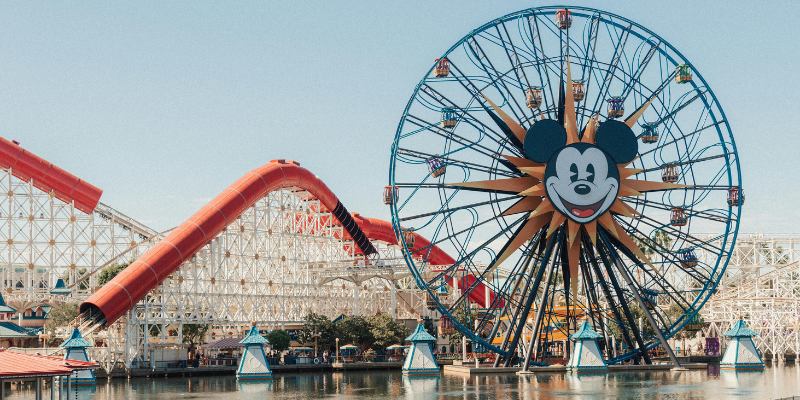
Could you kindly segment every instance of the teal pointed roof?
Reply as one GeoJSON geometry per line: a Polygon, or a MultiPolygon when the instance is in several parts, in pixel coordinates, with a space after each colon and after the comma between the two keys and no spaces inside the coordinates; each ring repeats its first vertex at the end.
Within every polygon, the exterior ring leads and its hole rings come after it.
{"type": "Polygon", "coordinates": [[[59,278],[56,283],[54,287],[50,290],[50,294],[59,295],[67,295],[71,293],[71,290],[67,288],[63,279],[59,278]]]}
{"type": "Polygon", "coordinates": [[[418,323],[418,324],[414,332],[404,340],[414,343],[419,342],[435,342],[436,338],[427,332],[422,323],[418,323]]]}
{"type": "Polygon", "coordinates": [[[16,309],[7,305],[1,293],[0,295],[0,313],[12,313],[16,312],[16,309]]]}
{"type": "Polygon", "coordinates": [[[260,345],[269,344],[269,341],[260,334],[257,327],[253,325],[247,334],[239,343],[246,346],[251,345],[260,345]]]}
{"type": "Polygon", "coordinates": [[[71,336],[63,343],[62,343],[61,347],[66,348],[82,348],[91,347],[91,345],[88,341],[83,338],[80,332],[77,327],[74,327],[71,336]]]}
{"type": "Polygon", "coordinates": [[[570,336],[571,339],[575,341],[580,340],[594,340],[602,337],[603,336],[594,331],[588,321],[584,320],[580,327],[575,333],[570,336]]]}
{"type": "Polygon", "coordinates": [[[753,337],[759,334],[746,326],[748,325],[740,318],[727,332],[724,333],[725,336],[730,337],[753,337]]]}
{"type": "Polygon", "coordinates": [[[0,321],[0,338],[26,338],[35,337],[38,333],[39,329],[32,329],[21,327],[12,322],[8,321],[0,321]]]}

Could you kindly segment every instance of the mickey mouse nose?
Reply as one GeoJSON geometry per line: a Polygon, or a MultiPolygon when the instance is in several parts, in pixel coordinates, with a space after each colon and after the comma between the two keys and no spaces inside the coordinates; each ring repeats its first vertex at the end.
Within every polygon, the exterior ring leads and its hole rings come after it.
{"type": "Polygon", "coordinates": [[[588,194],[591,190],[589,186],[585,184],[579,184],[574,187],[574,191],[578,194],[580,195],[584,195],[588,194]]]}

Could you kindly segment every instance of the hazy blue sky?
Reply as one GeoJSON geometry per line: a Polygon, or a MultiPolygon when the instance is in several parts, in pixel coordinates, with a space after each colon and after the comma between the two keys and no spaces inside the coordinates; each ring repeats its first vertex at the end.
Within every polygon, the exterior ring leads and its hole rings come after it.
{"type": "MultiPolygon", "coordinates": [[[[379,195],[388,178],[389,148],[403,107],[433,58],[474,27],[509,12],[546,3],[527,1],[355,1],[163,2],[0,2],[0,134],[21,141],[23,146],[104,189],[102,201],[160,230],[176,225],[245,172],[274,158],[295,158],[326,181],[350,209],[371,216],[388,217],[379,195]]],[[[728,114],[740,152],[747,200],[742,228],[744,232],[800,232],[800,192],[797,183],[800,128],[798,69],[800,62],[800,3],[775,1],[765,4],[749,1],[670,1],[573,2],[609,10],[630,18],[654,30],[681,50],[705,76],[728,114]]]]}

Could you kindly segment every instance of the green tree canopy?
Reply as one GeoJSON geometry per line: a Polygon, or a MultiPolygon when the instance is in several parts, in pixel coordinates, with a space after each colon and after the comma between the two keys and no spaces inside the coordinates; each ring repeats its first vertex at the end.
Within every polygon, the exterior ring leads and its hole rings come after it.
{"type": "Polygon", "coordinates": [[[303,344],[309,346],[313,346],[316,340],[317,345],[320,352],[333,349],[335,343],[336,333],[336,329],[333,322],[326,316],[310,312],[304,319],[304,323],[303,327],[298,334],[298,341],[303,344]]]}
{"type": "MultiPolygon", "coordinates": [[[[57,328],[69,327],[70,323],[78,317],[79,313],[79,303],[57,303],[52,305],[50,311],[48,312],[44,327],[47,333],[53,334],[57,328]]],[[[51,341],[55,342],[58,338],[53,337],[51,341]]]]}
{"type": "Polygon", "coordinates": [[[266,336],[267,340],[269,341],[272,348],[277,351],[282,351],[288,349],[290,345],[291,338],[288,332],[284,330],[274,330],[269,332],[266,336]]]}
{"type": "Polygon", "coordinates": [[[350,316],[342,319],[335,324],[338,337],[346,343],[340,343],[340,345],[352,343],[360,348],[360,349],[365,350],[373,344],[374,340],[369,322],[364,317],[358,316],[350,316]]]}
{"type": "Polygon", "coordinates": [[[368,318],[367,321],[369,324],[370,332],[374,340],[372,348],[377,350],[381,350],[395,343],[402,343],[403,339],[408,335],[408,329],[404,324],[400,323],[386,314],[379,313],[368,318]]]}
{"type": "Polygon", "coordinates": [[[188,344],[190,349],[194,349],[198,344],[202,344],[203,339],[211,326],[207,324],[182,324],[183,343],[188,344]]]}
{"type": "Polygon", "coordinates": [[[99,274],[97,282],[98,286],[102,286],[114,278],[117,274],[123,270],[130,264],[125,263],[123,264],[115,264],[107,267],[102,270],[99,274]]]}

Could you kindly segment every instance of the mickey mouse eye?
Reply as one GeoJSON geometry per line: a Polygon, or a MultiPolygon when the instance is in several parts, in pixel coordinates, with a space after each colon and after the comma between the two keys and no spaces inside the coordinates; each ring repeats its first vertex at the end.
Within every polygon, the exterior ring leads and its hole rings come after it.
{"type": "Polygon", "coordinates": [[[588,164],[590,165],[587,165],[587,171],[586,169],[587,175],[586,180],[592,183],[594,182],[595,174],[595,169],[593,165],[592,164],[588,164]]]}
{"type": "Polygon", "coordinates": [[[571,175],[570,178],[571,182],[576,182],[578,179],[578,168],[576,164],[574,163],[573,162],[570,166],[570,171],[571,175]]]}

